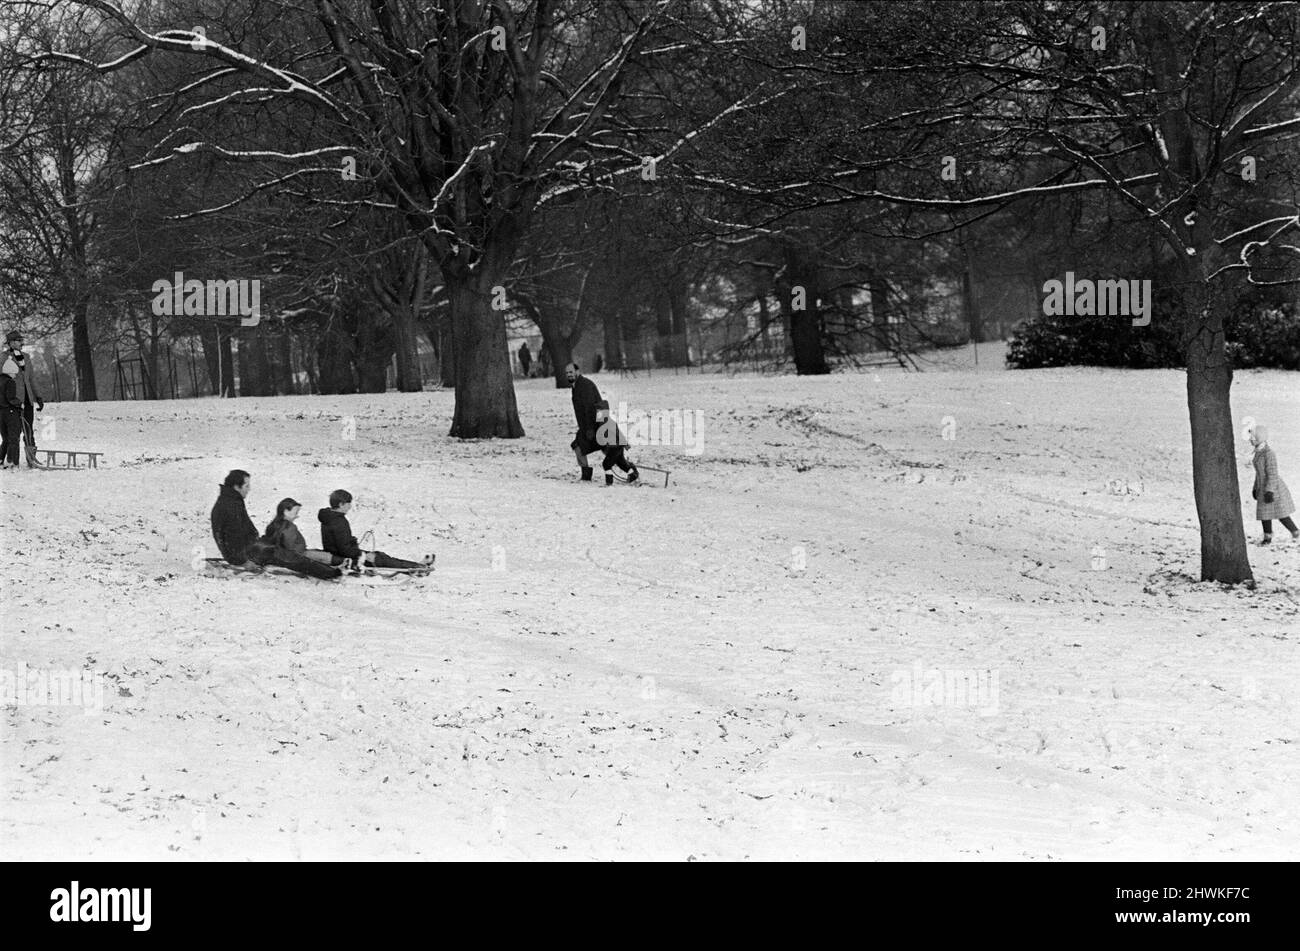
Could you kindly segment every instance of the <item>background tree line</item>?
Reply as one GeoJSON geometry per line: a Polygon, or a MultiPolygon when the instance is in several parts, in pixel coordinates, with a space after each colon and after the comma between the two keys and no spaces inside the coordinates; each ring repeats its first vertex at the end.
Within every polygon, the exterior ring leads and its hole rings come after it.
{"type": "Polygon", "coordinates": [[[991,325],[1034,314],[1042,282],[1065,271],[1152,281],[1161,302],[1148,334],[1111,323],[1036,322],[1019,333],[1011,354],[1022,366],[1078,359],[1185,365],[1205,576],[1233,582],[1249,576],[1236,490],[1230,393],[1232,361],[1287,364],[1294,354],[1300,59],[1300,16],[1294,3],[851,3],[810,0],[448,0],[444,3],[167,0],[127,7],[108,0],[14,1],[0,8],[0,300],[31,334],[66,334],[79,399],[101,394],[105,356],[131,351],[156,397],[178,348],[200,353],[209,391],[223,393],[380,391],[394,363],[399,389],[420,389],[431,353],[439,382],[456,390],[452,436],[522,436],[506,345],[512,320],[535,323],[556,373],[583,335],[601,334],[610,367],[648,359],[660,365],[751,356],[810,375],[869,358],[906,362],[916,348],[982,339],[991,325]],[[151,282],[181,270],[190,277],[261,280],[265,319],[253,329],[195,314],[162,319],[149,308],[151,282]],[[648,339],[654,353],[629,353],[629,341],[648,339]]]}

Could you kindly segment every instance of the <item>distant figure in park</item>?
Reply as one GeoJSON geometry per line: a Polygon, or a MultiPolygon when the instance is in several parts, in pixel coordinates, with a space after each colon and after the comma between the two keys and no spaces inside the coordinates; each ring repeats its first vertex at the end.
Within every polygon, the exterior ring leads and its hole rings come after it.
{"type": "Polygon", "coordinates": [[[0,367],[0,445],[0,469],[18,468],[23,416],[23,403],[18,391],[17,380],[19,373],[17,363],[7,356],[0,367]]]}
{"type": "Polygon", "coordinates": [[[519,349],[518,354],[523,378],[529,378],[532,361],[532,355],[529,349],[526,341],[524,341],[519,349]]]}
{"type": "Polygon", "coordinates": [[[4,351],[0,353],[0,360],[11,359],[15,362],[18,372],[15,381],[19,397],[22,403],[22,422],[21,431],[26,444],[26,457],[29,468],[44,468],[36,459],[36,444],[34,432],[34,413],[43,411],[44,401],[37,391],[29,367],[27,356],[23,351],[24,338],[20,331],[14,330],[7,333],[4,351]]]}
{"type": "Polygon", "coordinates": [[[1266,545],[1272,542],[1272,519],[1278,518],[1294,539],[1300,540],[1300,530],[1289,516],[1296,510],[1286,484],[1280,479],[1276,456],[1268,441],[1268,432],[1265,426],[1257,424],[1250,434],[1250,441],[1255,448],[1253,460],[1255,475],[1252,497],[1257,501],[1256,518],[1262,522],[1263,534],[1261,544],[1266,545]]]}
{"type": "Polygon", "coordinates": [[[342,573],[339,568],[318,562],[296,553],[261,540],[247,512],[245,500],[251,490],[251,475],[246,471],[237,469],[229,472],[220,488],[219,495],[210,515],[213,538],[224,560],[234,566],[247,569],[255,569],[270,565],[286,568],[304,575],[326,579],[339,578],[342,573]]]}
{"type": "Polygon", "coordinates": [[[353,505],[353,497],[347,490],[339,489],[332,492],[329,497],[329,508],[319,509],[318,516],[321,526],[322,548],[330,554],[350,559],[356,568],[371,567],[383,569],[432,570],[435,555],[429,554],[417,562],[392,557],[381,551],[363,551],[358,541],[353,535],[347,515],[353,505]]]}
{"type": "Polygon", "coordinates": [[[593,365],[593,373],[600,373],[603,368],[604,361],[602,353],[599,352],[595,354],[593,365]]]}
{"type": "Polygon", "coordinates": [[[301,511],[301,503],[291,498],[285,498],[278,504],[275,518],[269,523],[263,536],[262,541],[275,547],[284,549],[323,564],[341,567],[345,570],[350,566],[348,559],[331,554],[327,551],[308,548],[304,538],[295,523],[301,511]]]}
{"type": "Polygon", "coordinates": [[[615,466],[628,474],[627,482],[635,482],[639,477],[638,470],[627,460],[624,447],[626,443],[616,424],[608,418],[608,403],[602,400],[597,385],[582,374],[577,362],[566,365],[566,377],[572,387],[572,401],[578,430],[571,444],[581,469],[581,481],[592,481],[593,468],[588,465],[588,454],[602,450],[604,457],[605,485],[612,485],[614,479],[611,469],[615,466]]]}

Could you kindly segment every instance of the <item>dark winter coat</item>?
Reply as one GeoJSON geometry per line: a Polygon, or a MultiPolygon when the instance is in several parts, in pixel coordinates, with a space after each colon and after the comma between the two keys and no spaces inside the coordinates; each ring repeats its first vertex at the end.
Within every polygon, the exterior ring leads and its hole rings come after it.
{"type": "Polygon", "coordinates": [[[333,555],[358,560],[363,556],[359,543],[352,533],[348,519],[342,512],[329,508],[322,508],[318,513],[318,518],[321,524],[321,534],[322,548],[333,555]]]}
{"type": "Polygon", "coordinates": [[[1279,476],[1277,459],[1271,447],[1266,444],[1257,448],[1253,460],[1255,470],[1254,495],[1257,501],[1256,519],[1261,521],[1284,518],[1292,514],[1295,510],[1291,495],[1286,485],[1279,476]],[[1272,501],[1266,501],[1266,493],[1272,493],[1272,501]]]}
{"type": "Polygon", "coordinates": [[[211,527],[214,540],[223,558],[231,564],[241,565],[249,560],[249,551],[258,541],[259,536],[253,523],[247,513],[244,499],[234,488],[223,485],[220,489],[219,496],[211,512],[211,527]]]}
{"type": "Polygon", "coordinates": [[[20,390],[16,379],[6,375],[0,374],[0,409],[21,411],[23,404],[20,390]]]}
{"type": "Polygon", "coordinates": [[[263,540],[267,543],[286,550],[301,554],[308,549],[304,538],[295,523],[287,521],[279,522],[273,520],[267,527],[263,540]]]}
{"type": "Polygon", "coordinates": [[[579,433],[585,436],[590,441],[594,441],[594,434],[597,426],[596,411],[601,398],[598,388],[591,380],[584,376],[577,376],[572,385],[572,402],[579,433]]]}
{"type": "Polygon", "coordinates": [[[30,372],[30,366],[26,353],[16,353],[12,351],[6,351],[0,358],[1,363],[6,355],[15,361],[20,371],[16,381],[20,407],[24,407],[39,404],[43,406],[44,401],[36,388],[34,379],[30,372]]]}
{"type": "Polygon", "coordinates": [[[0,462],[17,466],[23,430],[23,411],[21,399],[17,395],[15,380],[7,375],[0,374],[0,462]]]}

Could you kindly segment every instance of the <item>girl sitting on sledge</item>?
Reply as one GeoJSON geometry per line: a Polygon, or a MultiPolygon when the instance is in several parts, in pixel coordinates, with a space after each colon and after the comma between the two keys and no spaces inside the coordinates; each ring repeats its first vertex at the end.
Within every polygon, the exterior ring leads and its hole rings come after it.
{"type": "Polygon", "coordinates": [[[301,504],[292,498],[284,498],[278,504],[275,517],[267,526],[262,540],[268,544],[293,552],[317,562],[329,565],[342,567],[346,571],[351,565],[350,560],[319,549],[309,549],[304,538],[295,523],[301,511],[301,504]]]}

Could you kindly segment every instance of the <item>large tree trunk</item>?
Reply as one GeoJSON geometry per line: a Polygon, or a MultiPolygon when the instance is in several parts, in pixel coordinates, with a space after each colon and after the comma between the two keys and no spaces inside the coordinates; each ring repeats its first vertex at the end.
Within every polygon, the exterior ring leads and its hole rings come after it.
{"type": "Polygon", "coordinates": [[[439,320],[437,331],[438,335],[438,348],[440,379],[440,385],[445,388],[455,388],[455,351],[453,335],[451,329],[451,320],[449,311],[443,313],[439,320]]]}
{"type": "Polygon", "coordinates": [[[419,364],[416,314],[424,298],[424,283],[419,261],[407,262],[407,272],[401,275],[397,287],[386,281],[386,275],[376,274],[370,278],[370,293],[387,317],[392,327],[391,335],[396,356],[396,386],[400,392],[418,392],[424,388],[419,364]]]}
{"type": "Polygon", "coordinates": [[[239,395],[244,397],[272,395],[269,363],[265,349],[265,323],[259,323],[258,327],[245,329],[240,333],[238,343],[239,395]]]}
{"type": "Polygon", "coordinates": [[[161,342],[162,333],[160,327],[159,317],[151,312],[149,317],[150,325],[148,344],[147,365],[149,373],[149,381],[152,392],[151,399],[164,399],[168,390],[164,389],[162,372],[166,367],[166,359],[160,359],[162,351],[161,342]]]}
{"type": "Polygon", "coordinates": [[[200,324],[198,336],[200,340],[204,361],[204,365],[209,383],[211,394],[218,395],[221,391],[219,345],[217,329],[214,324],[200,324]]]}
{"type": "Polygon", "coordinates": [[[63,200],[61,206],[67,242],[66,257],[63,262],[69,273],[69,279],[65,286],[71,310],[74,358],[77,372],[79,401],[97,401],[97,388],[89,326],[89,269],[87,261],[87,223],[80,199],[75,149],[69,138],[62,138],[53,154],[54,168],[63,200]]]}
{"type": "Polygon", "coordinates": [[[557,389],[570,387],[564,368],[573,361],[573,350],[580,333],[581,321],[578,322],[578,328],[572,335],[565,332],[563,319],[556,316],[550,305],[540,306],[530,300],[522,300],[524,309],[541,332],[543,344],[557,389]]]}
{"type": "Polygon", "coordinates": [[[399,307],[389,316],[393,323],[396,352],[396,387],[401,392],[419,392],[424,388],[420,369],[415,316],[409,307],[399,307]]]}
{"type": "Polygon", "coordinates": [[[610,303],[602,312],[602,322],[604,339],[603,348],[606,370],[621,370],[626,367],[623,352],[623,330],[625,323],[626,305],[619,294],[619,299],[610,303]]]}
{"type": "Polygon", "coordinates": [[[830,373],[823,350],[817,310],[810,293],[809,306],[802,310],[792,311],[790,316],[792,331],[795,364],[797,375],[817,375],[830,373]]]}
{"type": "Polygon", "coordinates": [[[565,369],[573,360],[573,351],[572,342],[566,335],[556,333],[549,336],[543,335],[543,344],[548,354],[556,389],[570,388],[565,369]]]}
{"type": "Polygon", "coordinates": [[[820,322],[818,318],[818,288],[809,268],[805,267],[802,258],[792,251],[787,251],[786,277],[779,282],[778,295],[783,315],[789,329],[797,375],[817,375],[830,373],[824,354],[820,322]],[[796,309],[794,298],[796,286],[804,288],[802,306],[796,309]]]}
{"type": "MultiPolygon", "coordinates": [[[[1172,216],[1182,216],[1182,237],[1171,227],[1165,231],[1184,291],[1182,295],[1189,417],[1192,441],[1193,485],[1201,536],[1201,579],[1226,583],[1253,582],[1244,533],[1235,452],[1235,436],[1230,403],[1232,371],[1226,352],[1223,317],[1231,305],[1223,283],[1209,279],[1229,260],[1213,235],[1223,233],[1216,212],[1223,206],[1212,198],[1217,176],[1196,149],[1199,136],[1182,84],[1191,67],[1180,61],[1178,46],[1184,38],[1172,35],[1148,3],[1135,23],[1144,34],[1144,45],[1151,49],[1155,88],[1161,91],[1161,154],[1167,164],[1161,176],[1170,193],[1182,197],[1170,210],[1172,216]]],[[[1204,155],[1213,164],[1218,155],[1204,155]]]]}
{"type": "Polygon", "coordinates": [[[1221,299],[1202,283],[1194,284],[1185,298],[1192,327],[1186,342],[1187,394],[1192,438],[1193,484],[1201,537],[1201,580],[1233,584],[1253,580],[1244,533],[1235,450],[1235,433],[1230,403],[1232,371],[1226,352],[1221,299]]]}
{"type": "Polygon", "coordinates": [[[685,335],[686,305],[687,290],[682,272],[673,272],[664,275],[663,283],[654,300],[657,339],[655,345],[655,359],[659,366],[681,366],[686,364],[685,335]]]}
{"type": "Polygon", "coordinates": [[[286,395],[293,395],[298,391],[294,379],[290,330],[282,324],[274,337],[275,353],[274,365],[276,388],[279,393],[286,395]]]}
{"type": "Polygon", "coordinates": [[[97,401],[96,382],[90,338],[88,313],[89,309],[89,299],[81,295],[74,301],[72,312],[73,346],[78,385],[78,401],[97,401]]]}
{"type": "Polygon", "coordinates": [[[330,319],[322,333],[318,347],[318,371],[319,389],[322,394],[350,394],[358,392],[353,370],[354,340],[341,326],[342,322],[337,316],[330,319]]]}
{"type": "Polygon", "coordinates": [[[963,309],[968,329],[969,339],[975,343],[984,342],[983,333],[983,319],[978,293],[978,286],[974,256],[971,247],[977,243],[973,235],[968,235],[964,229],[958,232],[958,239],[962,256],[963,269],[961,279],[961,289],[963,309]]]}
{"type": "Polygon", "coordinates": [[[388,360],[380,360],[374,353],[369,353],[358,359],[357,369],[359,381],[358,392],[367,393],[384,393],[387,389],[388,360]]]}
{"type": "Polygon", "coordinates": [[[240,397],[250,397],[256,395],[253,391],[253,375],[250,358],[251,354],[250,341],[249,337],[241,334],[235,342],[235,351],[237,371],[237,392],[240,397]]]}
{"type": "Polygon", "coordinates": [[[302,365],[306,377],[307,385],[306,393],[313,395],[319,395],[323,392],[320,385],[318,369],[318,346],[309,344],[307,337],[299,337],[298,342],[302,365]]]}
{"type": "Polygon", "coordinates": [[[524,436],[513,388],[505,323],[501,315],[490,307],[493,286],[504,284],[502,278],[506,270],[490,252],[481,258],[476,269],[467,275],[444,274],[448,291],[455,357],[456,394],[454,416],[449,435],[458,438],[518,438],[524,436]]]}
{"type": "Polygon", "coordinates": [[[359,391],[367,393],[384,393],[388,386],[388,371],[394,356],[394,337],[391,327],[380,324],[372,319],[363,317],[346,325],[351,332],[355,343],[354,362],[357,373],[359,391]]]}
{"type": "Polygon", "coordinates": [[[670,287],[670,309],[673,329],[672,366],[685,366],[690,364],[688,334],[689,286],[684,273],[678,272],[673,275],[670,287]]]}
{"type": "Polygon", "coordinates": [[[221,368],[221,374],[220,395],[229,398],[237,397],[235,377],[234,333],[232,328],[218,325],[218,337],[219,341],[218,352],[221,368]]]}

